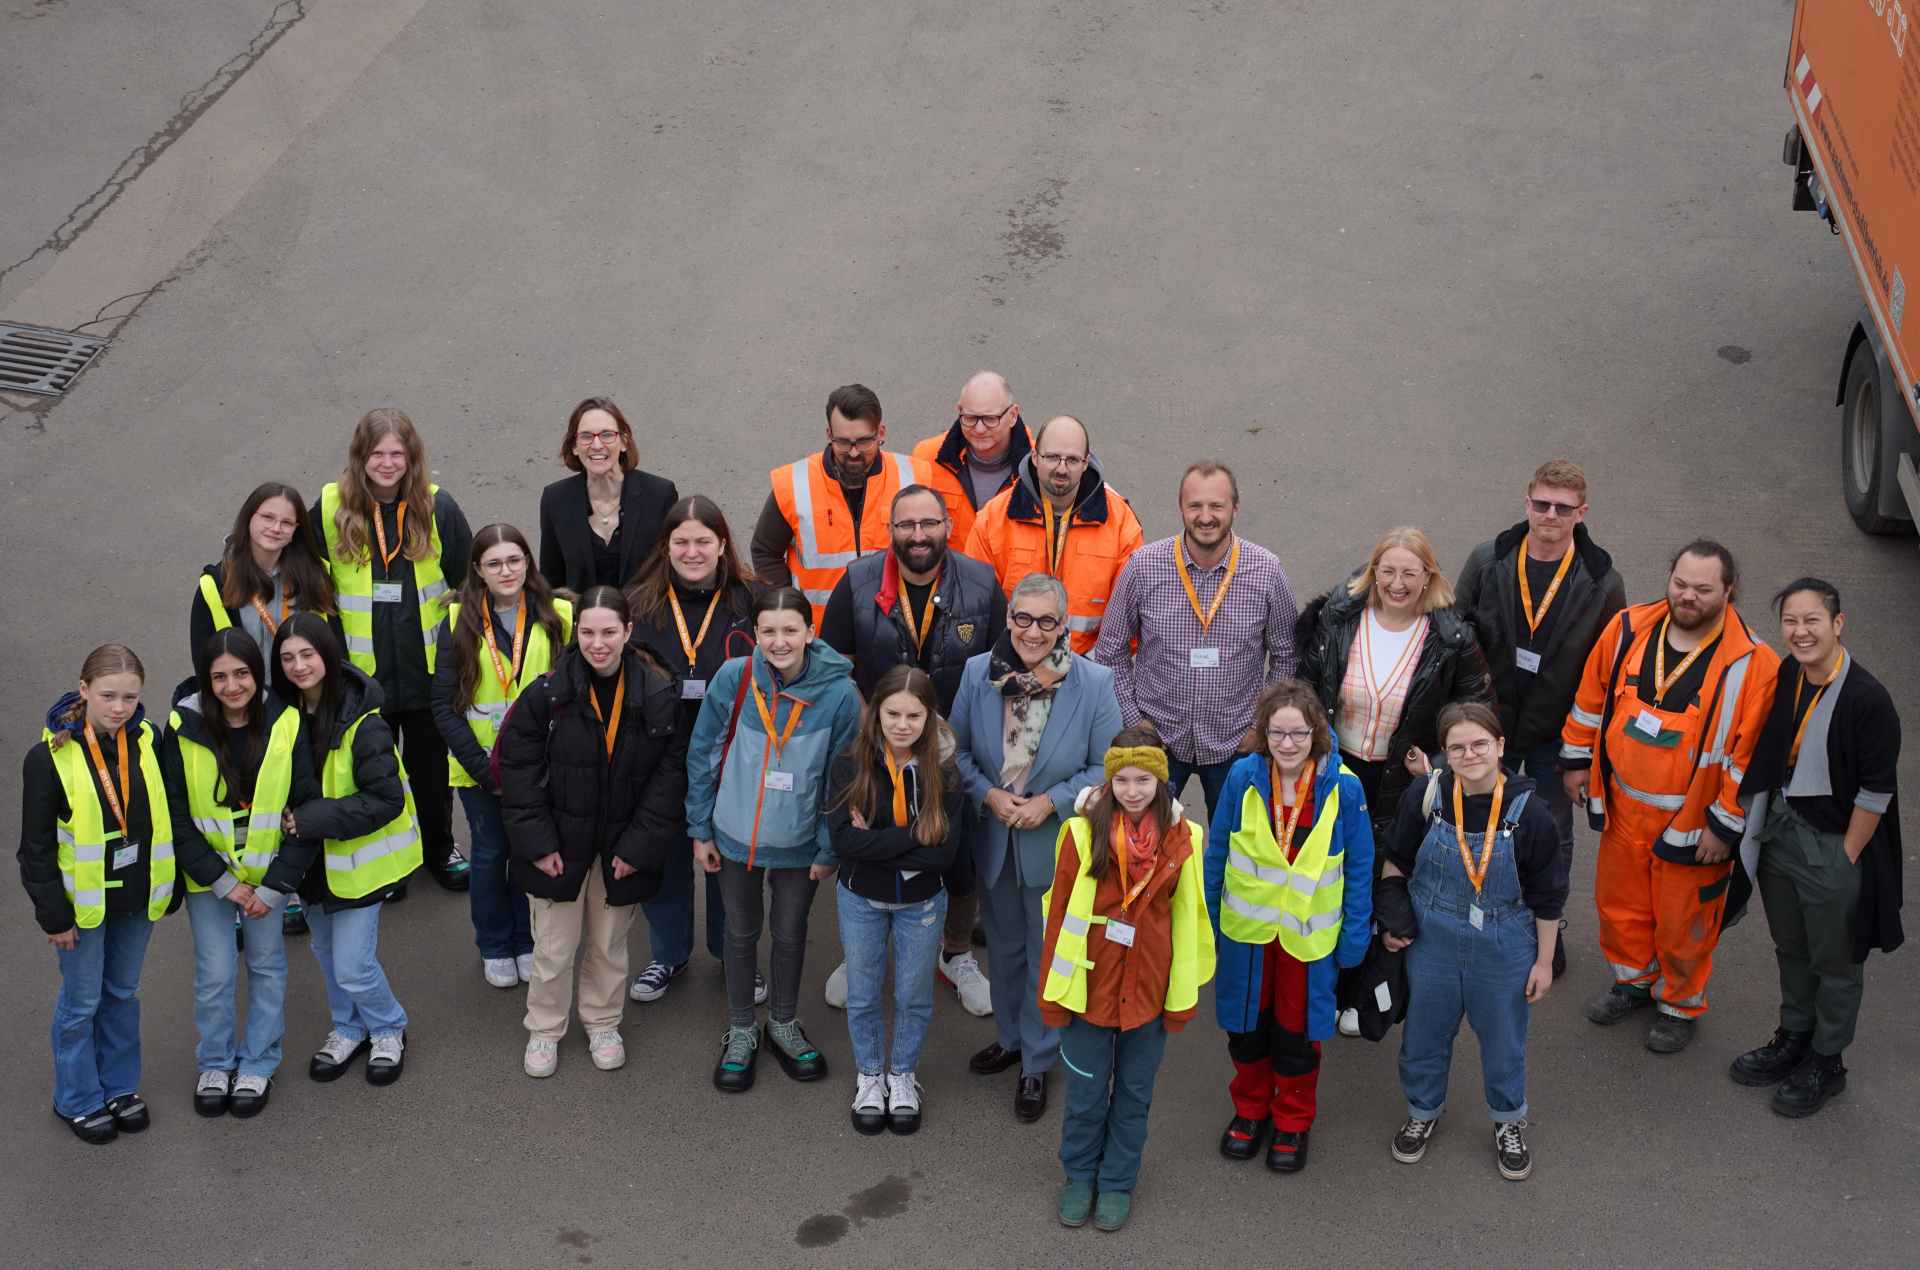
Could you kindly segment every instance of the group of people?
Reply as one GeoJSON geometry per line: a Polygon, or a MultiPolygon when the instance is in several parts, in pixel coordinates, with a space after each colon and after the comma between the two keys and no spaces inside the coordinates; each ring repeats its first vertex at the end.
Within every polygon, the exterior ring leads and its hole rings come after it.
{"type": "Polygon", "coordinates": [[[558,457],[573,472],[542,493],[538,553],[511,524],[471,529],[404,413],[375,409],[355,427],[342,474],[310,505],[289,485],[261,484],[192,592],[190,664],[158,727],[144,714],[142,662],[118,643],[93,651],[25,761],[21,875],[62,970],[52,1029],[55,1113],[88,1143],[144,1129],[137,988],[152,925],[185,902],[195,949],[196,1111],[250,1117],[267,1107],[285,1033],[286,935],[306,931],[324,976],[331,1024],[309,1074],[337,1080],[363,1052],[370,1084],[400,1079],[408,1021],[377,956],[380,917],[417,868],[468,894],[481,971],[489,985],[526,989],[524,1072],[549,1077],[575,1013],[595,1067],[621,1067],[625,1003],[658,1001],[693,959],[695,872],[704,875],[705,946],[724,966],[728,1015],[712,1076],[722,1092],[750,1090],[763,1049],[797,1082],[829,1074],[798,1013],[814,893],[830,879],[843,957],[826,995],[848,1013],[856,1131],[914,1133],[924,1117],[919,1061],[939,981],[996,1031],[968,1065],[983,1077],[1012,1071],[1015,1119],[1041,1118],[1055,1065],[1066,1066],[1059,1220],[1117,1230],[1129,1216],[1166,1036],[1187,1026],[1208,981],[1234,1069],[1221,1153],[1287,1174],[1306,1168],[1323,1043],[1385,1013],[1398,1022],[1406,1119],[1390,1141],[1395,1160],[1420,1161],[1442,1116],[1459,1022],[1477,1033],[1498,1172],[1528,1176],[1527,1018],[1561,969],[1576,804],[1599,833],[1594,886],[1609,986],[1586,1009],[1597,1025],[1652,1007],[1647,1048],[1677,1053],[1705,1011],[1715,943],[1757,885],[1775,941],[1783,996],[1777,1033],[1730,1068],[1785,1115],[1809,1115],[1843,1088],[1867,951],[1899,945],[1898,718],[1886,690],[1847,653],[1839,592],[1805,577],[1776,596],[1785,662],[1746,625],[1732,553],[1701,539],[1674,554],[1663,597],[1631,607],[1611,558],[1587,532],[1587,477],[1565,459],[1532,473],[1517,522],[1474,550],[1453,585],[1418,528],[1391,529],[1353,573],[1301,608],[1275,553],[1238,535],[1239,484],[1224,463],[1196,462],[1178,480],[1179,533],[1151,542],[1095,457],[1087,424],[1063,414],[1030,431],[1004,377],[983,370],[963,386],[952,425],[906,452],[888,450],[879,398],[857,383],[829,396],[821,449],[775,470],[744,563],[721,507],[638,468],[638,439],[611,399],[587,398],[570,414],[558,457]],[[636,910],[648,919],[649,961],[633,974],[627,949],[636,910]],[[449,790],[460,794],[471,859],[454,847],[449,790]]]}

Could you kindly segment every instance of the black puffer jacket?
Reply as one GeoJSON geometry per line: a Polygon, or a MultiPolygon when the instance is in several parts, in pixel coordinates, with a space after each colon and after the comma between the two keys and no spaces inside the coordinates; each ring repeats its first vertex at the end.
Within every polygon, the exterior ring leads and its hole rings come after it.
{"type": "MultiPolygon", "coordinates": [[[[1432,610],[1426,635],[1388,751],[1381,786],[1369,814],[1378,832],[1393,821],[1402,793],[1413,779],[1402,761],[1407,751],[1417,745],[1431,756],[1439,747],[1436,718],[1442,706],[1455,701],[1494,702],[1490,674],[1471,627],[1456,608],[1432,610]]],[[[1345,582],[1308,604],[1296,624],[1295,645],[1299,652],[1298,677],[1316,690],[1331,720],[1337,717],[1339,693],[1369,594],[1351,595],[1345,582]]]]}
{"type": "Polygon", "coordinates": [[[629,645],[623,656],[626,689],[612,758],[607,755],[604,730],[591,701],[590,668],[575,646],[563,651],[552,670],[517,697],[497,744],[504,819],[510,845],[510,877],[529,896],[568,903],[580,897],[589,868],[598,860],[610,905],[625,906],[651,899],[659,892],[669,848],[684,838],[686,738],[677,730],[678,684],[651,656],[629,645]],[[538,870],[532,862],[557,851],[565,866],[557,879],[538,870]],[[615,856],[638,871],[617,881],[612,871],[615,856]]]}
{"type": "Polygon", "coordinates": [[[388,897],[385,890],[349,900],[333,895],[328,885],[323,846],[325,839],[346,840],[364,836],[390,823],[405,810],[405,791],[392,729],[379,713],[385,697],[378,683],[354,665],[343,664],[340,710],[324,737],[317,732],[309,715],[304,733],[310,746],[314,767],[323,782],[326,758],[343,744],[349,727],[366,716],[353,736],[352,759],[356,792],[339,798],[320,797],[292,807],[299,835],[322,844],[298,890],[307,904],[321,904],[325,912],[372,905],[388,897]]]}

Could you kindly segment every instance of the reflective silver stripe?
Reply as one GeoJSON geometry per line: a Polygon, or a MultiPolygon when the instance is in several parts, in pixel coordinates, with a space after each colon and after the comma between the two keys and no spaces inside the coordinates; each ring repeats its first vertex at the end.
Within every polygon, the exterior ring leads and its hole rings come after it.
{"type": "Polygon", "coordinates": [[[173,861],[175,854],[171,841],[152,843],[150,850],[150,863],[165,863],[173,861]]]}
{"type": "Polygon", "coordinates": [[[1717,804],[1709,805],[1708,813],[1736,835],[1744,832],[1746,821],[1746,816],[1727,812],[1717,804]]]}
{"type": "Polygon", "coordinates": [[[191,820],[195,828],[203,835],[226,835],[229,828],[228,822],[195,816],[191,820]]]}
{"type": "Polygon", "coordinates": [[[1637,968],[1610,961],[1609,965],[1614,973],[1617,980],[1630,982],[1656,973],[1658,968],[1657,961],[1643,968],[1637,968]]]}
{"type": "Polygon", "coordinates": [[[1622,780],[1615,773],[1613,780],[1623,794],[1637,801],[1660,810],[1677,812],[1685,806],[1686,795],[1655,794],[1639,790],[1622,780]]]}
{"type": "Polygon", "coordinates": [[[1069,616],[1067,622],[1067,630],[1078,633],[1091,633],[1096,632],[1101,628],[1103,618],[1099,617],[1089,617],[1069,616]]]}
{"type": "Polygon", "coordinates": [[[359,653],[372,654],[374,650],[373,640],[369,637],[360,637],[352,634],[348,634],[345,641],[348,654],[359,653]]]}
{"type": "Polygon", "coordinates": [[[75,891],[69,883],[68,893],[70,901],[75,908],[92,907],[103,907],[105,902],[105,889],[92,889],[84,891],[75,891]]]}
{"type": "Polygon", "coordinates": [[[1289,916],[1282,915],[1282,925],[1303,935],[1311,935],[1340,924],[1342,917],[1341,911],[1335,910],[1313,916],[1303,923],[1297,921],[1289,916]]]}
{"type": "Polygon", "coordinates": [[[57,841],[64,844],[71,845],[77,841],[73,833],[69,830],[65,828],[56,826],[56,831],[57,841]]]}
{"type": "Polygon", "coordinates": [[[106,858],[106,847],[104,843],[94,844],[80,844],[76,843],[74,849],[74,859],[76,864],[100,862],[104,862],[106,858]]]}
{"type": "Polygon", "coordinates": [[[890,455],[894,463],[899,484],[902,488],[914,483],[911,455],[906,453],[895,452],[890,455]]]}
{"type": "Polygon", "coordinates": [[[1725,761],[1725,756],[1720,750],[1711,750],[1701,754],[1696,767],[1703,768],[1715,765],[1722,765],[1725,761]]]}
{"type": "Polygon", "coordinates": [[[1063,916],[1062,930],[1066,933],[1084,937],[1089,933],[1090,925],[1086,919],[1069,912],[1063,916]]]}
{"type": "Polygon", "coordinates": [[[433,602],[447,593],[448,587],[442,578],[420,587],[418,591],[420,601],[424,604],[433,602]]]}
{"type": "Polygon", "coordinates": [[[1724,753],[1733,720],[1738,708],[1740,695],[1751,658],[1751,652],[1731,664],[1723,677],[1721,707],[1710,750],[1714,753],[1724,753]]]}
{"type": "Polygon", "coordinates": [[[803,589],[803,593],[812,604],[824,605],[829,602],[832,594],[831,589],[803,589]]]}
{"type": "Polygon", "coordinates": [[[403,833],[391,835],[362,844],[349,857],[329,851],[326,855],[326,867],[331,872],[350,872],[413,846],[420,840],[417,831],[411,829],[403,833]]]}
{"type": "MultiPolygon", "coordinates": [[[[815,531],[809,472],[810,460],[801,460],[790,465],[794,495],[796,530],[795,547],[802,569],[844,569],[857,558],[857,551],[823,553],[819,548],[815,531]]],[[[856,523],[854,530],[857,544],[859,528],[856,523]]],[[[826,597],[822,596],[816,603],[824,603],[826,597]]]]}
{"type": "MultiPolygon", "coordinates": [[[[1661,1007],[1697,1007],[1704,1004],[1706,997],[1704,991],[1689,997],[1671,1002],[1662,1002],[1658,1003],[1661,1007]]],[[[1675,1010],[1668,1008],[1663,1008],[1661,1012],[1672,1014],[1675,1010]]]]}
{"type": "Polygon", "coordinates": [[[1570,712],[1572,718],[1582,725],[1597,728],[1603,723],[1602,715],[1587,711],[1575,705],[1570,712]]]}
{"type": "Polygon", "coordinates": [[[1701,839],[1703,830],[1697,828],[1693,830],[1682,832],[1669,827],[1662,835],[1663,840],[1674,846],[1696,846],[1701,839]]]}
{"type": "Polygon", "coordinates": [[[429,648],[435,647],[441,630],[444,626],[444,621],[433,624],[432,628],[423,632],[423,644],[429,648]]]}
{"type": "Polygon", "coordinates": [[[1056,953],[1051,966],[1051,972],[1066,978],[1071,978],[1078,968],[1075,963],[1056,953]]]}
{"type": "Polygon", "coordinates": [[[1744,781],[1744,769],[1736,765],[1730,759],[1725,762],[1725,766],[1730,778],[1734,781],[1736,785],[1744,781]]]}
{"type": "Polygon", "coordinates": [[[504,718],[510,703],[502,702],[486,704],[477,703],[469,707],[465,716],[470,723],[486,722],[498,726],[504,718]]]}
{"type": "Polygon", "coordinates": [[[170,879],[154,888],[149,897],[149,906],[158,903],[170,903],[174,890],[174,884],[170,879]]]}
{"type": "Polygon", "coordinates": [[[1228,866],[1263,882],[1279,886],[1292,885],[1293,875],[1289,869],[1260,866],[1238,849],[1230,847],[1228,859],[1228,866]]]}
{"type": "Polygon", "coordinates": [[[371,595],[340,594],[336,597],[340,608],[343,612],[363,612],[371,614],[373,610],[373,600],[371,595]]]}
{"type": "Polygon", "coordinates": [[[1269,925],[1282,923],[1284,915],[1279,909],[1252,904],[1233,893],[1231,890],[1223,889],[1221,899],[1223,906],[1253,921],[1269,925]]]}
{"type": "Polygon", "coordinates": [[[1604,803],[1602,798],[1598,796],[1590,796],[1588,802],[1590,813],[1594,815],[1604,815],[1604,803]]]}
{"type": "Polygon", "coordinates": [[[1563,743],[1559,756],[1564,759],[1592,760],[1592,750],[1590,746],[1579,746],[1563,743]]]}
{"type": "Polygon", "coordinates": [[[282,812],[275,810],[256,810],[249,819],[248,824],[249,832],[277,832],[282,826],[282,812]]]}

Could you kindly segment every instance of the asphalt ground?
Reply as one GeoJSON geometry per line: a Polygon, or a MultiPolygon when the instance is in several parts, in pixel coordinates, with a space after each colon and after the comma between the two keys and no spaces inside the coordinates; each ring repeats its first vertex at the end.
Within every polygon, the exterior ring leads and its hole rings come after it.
{"type": "MultiPolygon", "coordinates": [[[[821,4],[312,0],[105,6],[0,0],[0,316],[57,323],[129,275],[113,348],[57,403],[5,399],[0,749],[22,754],[91,645],[124,639],[147,658],[154,703],[185,673],[188,591],[252,484],[331,479],[355,418],[377,403],[408,409],[470,520],[531,524],[572,402],[611,391],[641,431],[643,465],[720,500],[745,536],[773,466],[818,443],[825,393],[853,379],[875,386],[902,445],[947,424],[960,382],[981,365],[1006,372],[1030,420],[1073,411],[1154,536],[1173,532],[1176,472],[1206,454],[1238,466],[1244,534],[1277,549],[1303,597],[1336,581],[1392,523],[1426,526],[1451,573],[1474,543],[1517,519],[1524,477],[1544,457],[1572,455],[1592,477],[1592,526],[1641,600],[1657,595],[1669,551],[1700,533],[1727,540],[1745,564],[1745,611],[1766,632],[1765,596],[1790,576],[1823,573],[1847,596],[1850,644],[1914,715],[1915,546],[1857,535],[1839,501],[1834,381],[1857,303],[1844,252],[1811,217],[1791,212],[1779,149],[1790,4],[1267,3],[821,4]]],[[[928,1124],[916,1138],[861,1139],[848,1127],[849,1046],[818,990],[839,954],[827,896],[818,905],[801,1014],[835,1069],[822,1087],[791,1086],[770,1063],[750,1096],[723,1099],[707,1082],[723,1018],[719,969],[702,955],[662,1002],[628,1010],[626,1069],[593,1071],[576,1031],[551,1082],[520,1075],[520,1002],[482,983],[463,901],[423,883],[384,920],[384,961],[413,1020],[406,1078],[392,1089],[310,1084],[300,1070],[326,1024],[312,958],[293,947],[286,1066],[267,1115],[249,1123],[192,1116],[191,942],[183,918],[157,930],[143,985],[150,1134],[84,1149],[47,1112],[53,959],[18,890],[3,902],[0,1205],[12,1264],[352,1266],[1234,1264],[1252,1257],[1434,1265],[1912,1265],[1920,1043],[1905,955],[1873,960],[1847,1094],[1810,1122],[1783,1121],[1723,1070],[1774,1026],[1772,951],[1759,916],[1726,936],[1699,1040],[1679,1057],[1648,1055],[1637,1023],[1596,1030],[1578,1007],[1605,980],[1593,935],[1590,835],[1579,838],[1569,975],[1534,1015],[1534,1178],[1515,1187],[1494,1172],[1469,1034],[1456,1052],[1455,1102],[1424,1165],[1394,1165],[1386,1145],[1403,1114],[1391,1044],[1329,1043],[1310,1169],[1284,1180],[1216,1155],[1230,1065],[1208,1010],[1168,1047],[1133,1225],[1116,1238],[1053,1223],[1058,1109],[1035,1127],[1011,1119],[1011,1079],[969,1076],[963,1060],[992,1033],[942,994],[922,1067],[928,1124]]]]}

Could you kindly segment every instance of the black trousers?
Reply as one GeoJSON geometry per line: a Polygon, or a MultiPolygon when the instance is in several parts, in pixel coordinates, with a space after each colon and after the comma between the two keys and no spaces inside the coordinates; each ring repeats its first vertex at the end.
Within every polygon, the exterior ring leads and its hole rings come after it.
{"type": "Polygon", "coordinates": [[[404,711],[382,710],[382,715],[396,735],[409,787],[414,799],[426,867],[436,874],[444,870],[453,848],[448,750],[427,708],[404,711]]]}

